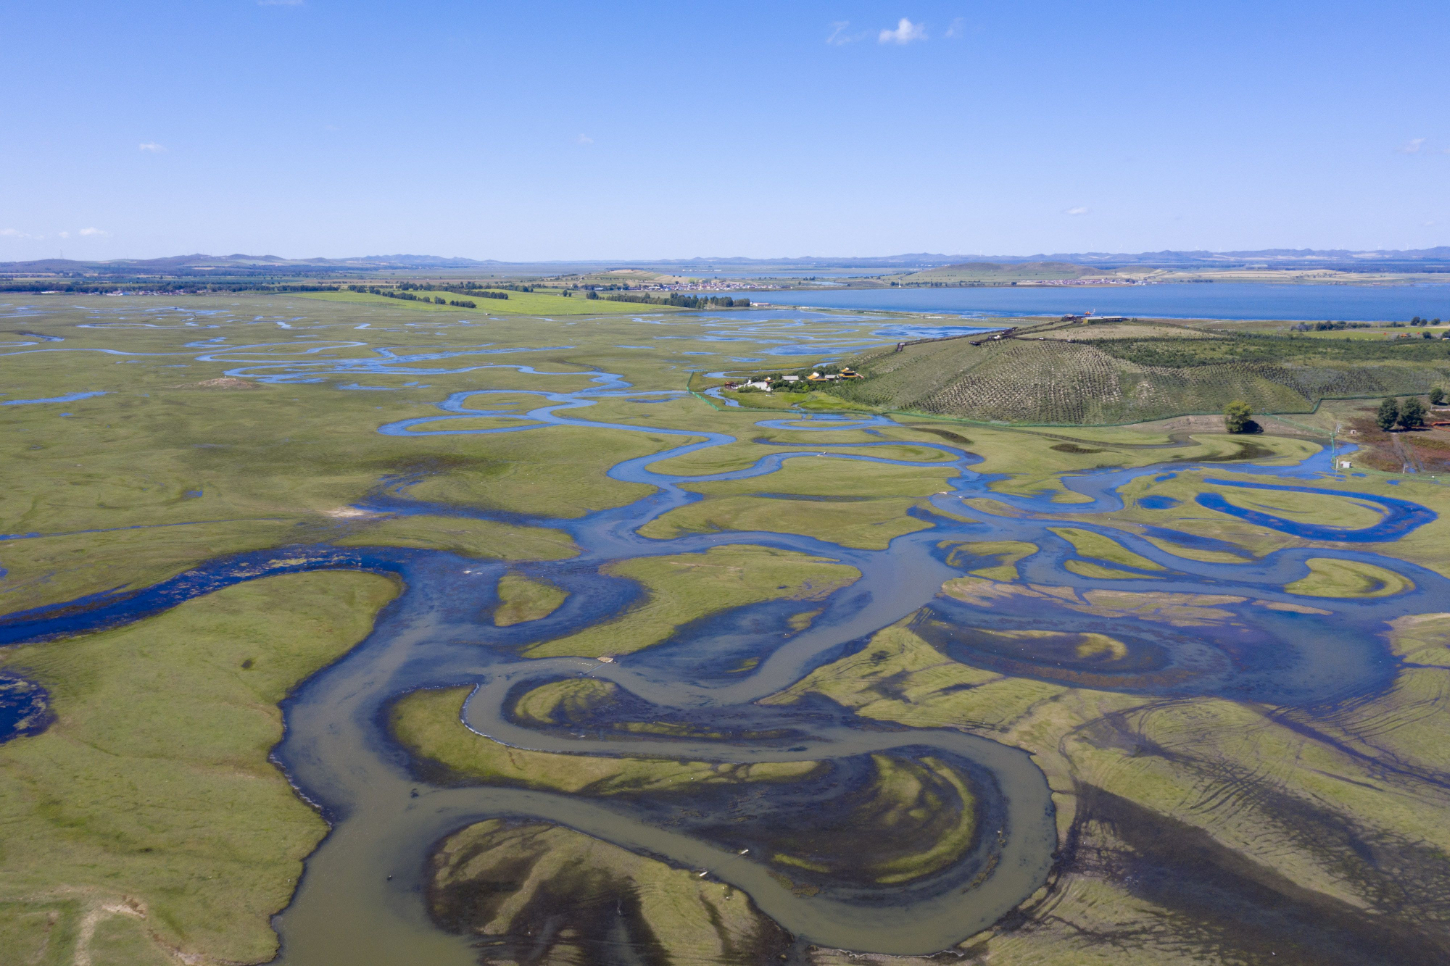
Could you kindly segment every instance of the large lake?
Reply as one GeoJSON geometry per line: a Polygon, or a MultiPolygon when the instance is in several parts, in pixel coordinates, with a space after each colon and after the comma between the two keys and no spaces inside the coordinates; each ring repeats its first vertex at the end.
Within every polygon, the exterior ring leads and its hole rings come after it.
{"type": "Polygon", "coordinates": [[[977,316],[1058,315],[1091,311],[1099,315],[1124,315],[1141,317],[1377,321],[1408,320],[1414,316],[1450,319],[1450,282],[1445,283],[1379,286],[1247,283],[1172,283],[1130,286],[1074,287],[998,287],[850,290],[762,293],[762,300],[825,308],[948,313],[977,316]]]}

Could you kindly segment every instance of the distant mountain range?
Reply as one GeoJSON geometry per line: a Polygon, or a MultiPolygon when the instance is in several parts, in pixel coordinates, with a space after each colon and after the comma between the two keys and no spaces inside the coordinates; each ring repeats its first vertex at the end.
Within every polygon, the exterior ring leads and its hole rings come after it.
{"type": "Polygon", "coordinates": [[[1165,251],[1138,253],[1057,253],[1022,256],[954,255],[919,253],[877,257],[804,257],[769,259],[734,257],[645,260],[596,260],[523,263],[405,254],[333,259],[289,259],[268,255],[184,255],[153,259],[126,259],[98,262],[57,259],[0,263],[0,273],[14,275],[55,275],[77,277],[327,276],[429,272],[554,275],[611,268],[639,268],[677,274],[720,272],[769,274],[782,271],[880,270],[883,274],[913,271],[969,263],[1010,264],[1052,262],[1106,269],[1128,267],[1196,268],[1264,267],[1269,268],[1324,268],[1348,271],[1450,271],[1450,245],[1418,250],[1384,251],[1289,249],[1220,252],[1202,251],[1165,251]]]}

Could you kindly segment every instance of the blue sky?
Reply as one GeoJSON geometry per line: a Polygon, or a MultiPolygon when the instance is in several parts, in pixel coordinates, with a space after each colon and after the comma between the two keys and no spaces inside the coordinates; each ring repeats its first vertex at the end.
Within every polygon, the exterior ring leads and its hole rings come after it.
{"type": "Polygon", "coordinates": [[[993,253],[1286,247],[1417,248],[1450,242],[1450,4],[1439,2],[1175,2],[637,3],[221,0],[0,3],[5,96],[0,101],[0,259],[146,257],[188,252],[339,256],[404,252],[506,259],[993,253]]]}

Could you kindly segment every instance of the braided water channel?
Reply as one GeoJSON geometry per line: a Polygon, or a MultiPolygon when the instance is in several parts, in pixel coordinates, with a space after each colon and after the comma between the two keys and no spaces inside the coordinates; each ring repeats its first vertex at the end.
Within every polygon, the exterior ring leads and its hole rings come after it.
{"type": "MultiPolygon", "coordinates": [[[[1066,570],[1077,551],[1048,527],[1070,512],[1078,529],[1095,530],[1082,516],[1122,509],[1117,490],[1140,476],[1188,470],[1175,464],[1088,473],[1063,480],[1085,503],[998,494],[964,448],[929,443],[956,472],[951,488],[915,514],[931,527],[893,539],[886,550],[851,549],[805,536],[762,532],[721,532],[651,540],[636,531],[662,514],[700,498],[682,484],[770,476],[791,458],[823,458],[920,465],[862,454],[877,443],[786,445],[746,469],[704,476],[676,476],[653,469],[656,463],[736,441],[727,434],[591,421],[570,414],[606,396],[644,397],[603,373],[582,393],[537,393],[543,404],[524,415],[485,408],[489,391],[461,392],[439,405],[444,414],[388,424],[379,431],[400,436],[516,432],[562,424],[681,437],[681,446],[616,464],[609,476],[656,488],[637,502],[575,518],[539,517],[419,501],[408,494],[416,479],[389,480],[359,508],[388,513],[462,516],[565,530],[582,551],[570,560],[513,565],[414,549],[309,546],[216,560],[140,593],[78,601],[0,620],[0,643],[40,639],[123,623],[238,581],[303,570],[354,569],[398,574],[406,586],[361,645],[300,688],[284,705],[287,733],[274,755],[302,795],[323,809],[334,829],[311,857],[293,903],[275,919],[285,964],[465,964],[476,959],[468,939],[443,932],[430,921],[423,899],[426,857],[441,838],[487,817],[547,821],[714,876],[745,891],[761,910],[803,941],[862,951],[916,955],[944,949],[998,920],[1045,883],[1058,845],[1052,799],[1044,775],[1022,750],[964,732],[873,725],[820,703],[770,708],[756,702],[791,686],[816,667],[861,647],[871,634],[915,613],[914,628],[948,655],[967,663],[1052,682],[1178,696],[1208,695],[1309,708],[1389,684],[1400,666],[1384,642],[1385,622],[1447,600],[1446,578],[1413,564],[1357,549],[1286,549],[1231,564],[1190,561],[1116,528],[1096,528],[1161,568],[1106,581],[1066,570]],[[512,746],[546,752],[738,763],[849,760],[880,753],[941,756],[969,774],[980,824],[973,843],[949,868],[910,885],[799,894],[753,855],[664,822],[641,802],[501,787],[433,785],[423,779],[386,729],[387,708],[405,692],[472,685],[462,718],[476,733],[512,746]],[[599,572],[610,561],[744,544],[806,553],[855,567],[862,577],[816,605],[822,610],[804,631],[753,635],[724,615],[609,664],[578,658],[524,658],[522,648],[613,618],[639,600],[638,584],[599,572]],[[1018,564],[1025,583],[1069,588],[1241,596],[1233,621],[1192,632],[1130,617],[1101,618],[1043,596],[975,602],[944,597],[941,585],[975,566],[952,555],[953,543],[1020,540],[1040,548],[1018,564]],[[720,738],[583,736],[522,726],[509,715],[510,696],[529,685],[584,674],[609,681],[634,702],[720,738]],[[1284,586],[1307,575],[1309,557],[1367,561],[1407,577],[1411,590],[1374,599],[1316,599],[1316,613],[1262,607],[1303,603],[1284,586]],[[981,631],[1112,634],[1132,651],[1119,672],[1076,675],[1070,651],[1003,647],[981,631]],[[489,621],[499,579],[512,566],[569,592],[564,604],[547,617],[506,628],[489,621]],[[740,655],[727,638],[769,653],[748,673],[729,673],[740,655]],[[1013,508],[1011,517],[984,512],[963,501],[981,495],[1013,508]],[[786,735],[781,741],[746,741],[749,732],[786,735]],[[475,429],[479,416],[515,423],[475,429]]],[[[1414,503],[1349,493],[1383,515],[1374,527],[1325,535],[1259,512],[1252,522],[1282,532],[1349,543],[1394,540],[1435,517],[1414,503]]],[[[1330,470],[1328,453],[1293,467],[1237,465],[1236,474],[1279,478],[1263,486],[1347,496],[1311,485],[1330,470]]],[[[889,425],[889,419],[787,418],[758,422],[762,428],[836,431],[889,425]]]]}

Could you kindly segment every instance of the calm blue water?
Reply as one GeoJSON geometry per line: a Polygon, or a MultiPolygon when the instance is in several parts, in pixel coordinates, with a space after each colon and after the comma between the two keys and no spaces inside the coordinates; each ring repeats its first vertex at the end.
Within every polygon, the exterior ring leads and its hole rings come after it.
{"type": "Polygon", "coordinates": [[[15,738],[41,733],[49,723],[48,695],[43,686],[11,674],[0,673],[0,744],[15,738]]]}
{"type": "Polygon", "coordinates": [[[77,392],[55,397],[37,399],[11,400],[0,402],[3,406],[71,402],[107,394],[107,391],[92,391],[88,392],[77,392]]]}
{"type": "Polygon", "coordinates": [[[762,293],[762,299],[826,308],[1008,316],[1080,314],[1089,311],[1099,315],[1125,315],[1142,317],[1373,321],[1408,320],[1414,316],[1450,319],[1450,283],[1389,286],[1312,285],[1232,283],[1186,283],[1103,287],[1031,287],[856,290],[762,293]]]}

